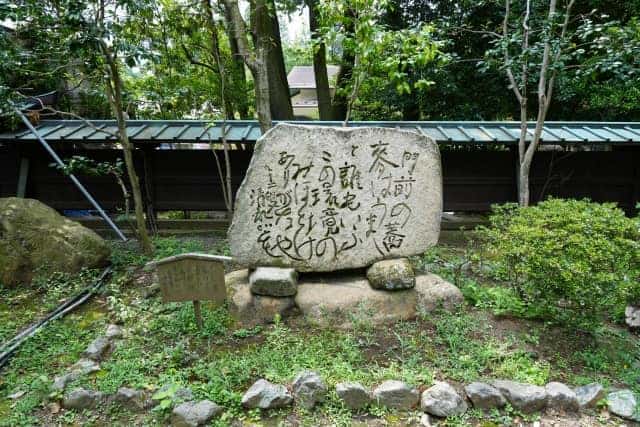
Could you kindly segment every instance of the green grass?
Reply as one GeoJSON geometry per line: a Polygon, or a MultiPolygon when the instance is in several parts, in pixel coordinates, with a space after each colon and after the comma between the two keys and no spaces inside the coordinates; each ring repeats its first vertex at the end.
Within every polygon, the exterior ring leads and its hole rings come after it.
{"type": "Polygon", "coordinates": [[[104,322],[101,316],[93,316],[90,308],[69,316],[61,321],[56,321],[40,331],[25,343],[15,354],[8,367],[3,370],[0,376],[0,426],[11,426],[34,425],[40,424],[34,416],[34,413],[43,403],[47,398],[53,378],[75,362],[91,340],[95,338],[98,331],[104,328],[104,322]],[[5,398],[5,396],[21,391],[27,393],[15,403],[5,398]],[[96,318],[84,327],[78,326],[85,317],[96,318]]]}
{"type": "Polygon", "coordinates": [[[73,296],[94,283],[99,274],[99,270],[84,270],[77,274],[55,273],[48,275],[36,274],[31,284],[9,288],[0,285],[0,343],[7,341],[22,329],[54,309],[67,299],[73,296]]]}
{"type": "MultiPolygon", "coordinates": [[[[482,379],[505,378],[542,385],[555,379],[574,385],[597,381],[606,385],[627,386],[639,392],[640,367],[638,339],[614,325],[609,325],[594,336],[583,335],[535,321],[513,317],[509,301],[496,302],[487,290],[501,287],[477,273],[477,264],[472,268],[463,267],[472,254],[456,248],[441,247],[414,261],[418,268],[433,271],[457,283],[466,295],[476,295],[480,300],[468,298],[470,305],[455,313],[441,312],[424,314],[414,321],[374,326],[354,315],[355,328],[349,331],[311,328],[299,322],[280,321],[273,325],[247,329],[236,326],[225,307],[215,309],[203,302],[204,329],[197,330],[191,303],[162,304],[159,298],[141,298],[141,285],[134,284],[128,262],[140,266],[134,247],[115,254],[120,259],[119,270],[99,299],[111,312],[106,315],[96,303],[62,321],[54,322],[24,346],[0,376],[0,426],[40,424],[45,405],[60,399],[48,390],[54,376],[61,374],[78,359],[81,352],[94,337],[102,333],[108,321],[121,320],[129,333],[95,374],[79,379],[75,384],[110,393],[123,386],[156,390],[167,383],[190,387],[198,398],[206,398],[225,406],[225,412],[216,425],[227,425],[235,418],[258,421],[268,418],[275,426],[292,412],[301,425],[351,425],[353,415],[340,404],[332,388],[338,381],[358,381],[371,387],[387,379],[400,379],[416,386],[427,386],[437,378],[460,384],[482,379]],[[317,370],[329,385],[330,392],[327,400],[312,412],[296,408],[264,412],[242,410],[240,403],[241,395],[259,377],[281,384],[289,383],[303,369],[317,370]],[[27,391],[26,395],[14,402],[4,397],[18,391],[27,391]]],[[[54,423],[98,424],[102,423],[158,425],[168,420],[169,410],[157,410],[138,418],[115,405],[88,412],[62,411],[50,419],[54,423]]],[[[507,425],[523,415],[508,410],[487,414],[471,411],[462,417],[448,419],[444,425],[453,426],[469,425],[481,419],[485,426],[507,425]]],[[[194,250],[201,242],[181,243],[178,238],[155,245],[167,249],[161,256],[194,250]]],[[[373,406],[367,411],[393,425],[412,416],[373,406]]],[[[0,307],[5,318],[17,317],[0,307]]]]}

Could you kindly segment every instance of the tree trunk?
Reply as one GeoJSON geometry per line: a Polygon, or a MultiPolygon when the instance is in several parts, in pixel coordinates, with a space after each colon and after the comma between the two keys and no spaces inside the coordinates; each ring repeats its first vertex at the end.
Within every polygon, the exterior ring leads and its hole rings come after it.
{"type": "Polygon", "coordinates": [[[518,172],[518,202],[521,207],[525,207],[529,206],[530,200],[529,171],[530,173],[530,163],[528,164],[520,164],[518,172]]]}
{"type": "Polygon", "coordinates": [[[258,119],[260,124],[261,130],[263,134],[272,127],[272,118],[270,104],[270,82],[267,70],[268,50],[265,46],[260,46],[257,53],[260,69],[254,73],[254,77],[256,90],[256,107],[258,114],[258,119]]]}
{"type": "Polygon", "coordinates": [[[318,101],[319,120],[331,120],[331,96],[327,70],[326,57],[326,48],[324,43],[320,41],[318,32],[319,28],[317,12],[316,10],[317,0],[307,0],[307,4],[309,12],[309,22],[312,41],[316,42],[313,58],[313,63],[317,97],[318,101]]]}
{"type": "Polygon", "coordinates": [[[269,102],[272,119],[277,120],[294,120],[289,88],[284,61],[281,38],[274,0],[256,0],[252,3],[254,9],[251,14],[255,46],[262,45],[266,50],[266,65],[269,83],[269,102]]]}
{"type": "Polygon", "coordinates": [[[106,83],[107,95],[117,121],[119,138],[123,148],[125,164],[129,178],[134,201],[134,205],[137,227],[138,238],[143,253],[149,255],[153,253],[153,247],[147,231],[144,215],[144,210],[139,179],[135,167],[133,157],[133,148],[128,137],[122,105],[122,84],[116,60],[105,46],[104,49],[104,55],[107,62],[107,71],[108,79],[106,83]]]}
{"type": "Polygon", "coordinates": [[[226,119],[233,120],[234,118],[234,109],[231,100],[231,96],[227,96],[226,92],[229,87],[226,74],[222,69],[221,57],[218,32],[211,4],[211,0],[203,0],[202,3],[206,17],[206,21],[211,37],[211,51],[212,55],[215,59],[218,69],[218,73],[221,80],[222,94],[221,92],[224,114],[226,119]]]}
{"type": "Polygon", "coordinates": [[[228,23],[232,22],[231,17],[227,8],[224,8],[225,18],[227,23],[226,30],[229,41],[230,49],[232,57],[231,79],[233,83],[235,103],[236,107],[235,108],[241,119],[249,119],[249,105],[246,80],[245,65],[236,40],[231,29],[231,25],[228,23]]]}
{"type": "MultiPolygon", "coordinates": [[[[332,102],[332,113],[331,111],[332,120],[345,120],[349,105],[349,95],[346,89],[351,81],[353,76],[353,70],[356,59],[354,53],[346,49],[343,52],[341,60],[340,69],[336,78],[335,91],[332,102]]],[[[352,24],[345,29],[345,32],[352,33],[354,32],[353,23],[355,19],[349,20],[352,24]]],[[[344,13],[349,13],[355,18],[354,10],[349,10],[344,13]]]]}
{"type": "Polygon", "coordinates": [[[264,38],[257,38],[256,48],[253,52],[249,46],[245,21],[240,13],[237,0],[224,0],[225,7],[228,11],[231,20],[229,23],[232,28],[232,32],[244,61],[250,70],[252,74],[254,81],[256,97],[256,108],[261,129],[263,133],[272,127],[271,111],[269,101],[269,88],[270,84],[267,69],[267,60],[269,48],[268,41],[264,38]]]}

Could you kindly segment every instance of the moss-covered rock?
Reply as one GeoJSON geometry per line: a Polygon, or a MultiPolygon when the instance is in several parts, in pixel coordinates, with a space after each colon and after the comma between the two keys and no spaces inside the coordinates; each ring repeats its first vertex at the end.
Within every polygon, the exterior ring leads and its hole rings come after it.
{"type": "Polygon", "coordinates": [[[34,199],[10,198],[0,198],[0,283],[6,286],[13,286],[23,283],[30,283],[36,271],[41,272],[57,271],[73,273],[85,268],[92,268],[105,265],[108,261],[110,249],[106,242],[94,232],[79,224],[60,215],[53,209],[34,199]]]}

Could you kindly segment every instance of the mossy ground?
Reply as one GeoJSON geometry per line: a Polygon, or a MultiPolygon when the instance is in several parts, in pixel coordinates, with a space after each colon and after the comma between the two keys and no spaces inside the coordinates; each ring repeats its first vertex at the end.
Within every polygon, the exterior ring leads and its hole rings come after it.
{"type": "MultiPolygon", "coordinates": [[[[371,386],[387,379],[401,379],[417,386],[427,386],[435,379],[445,379],[457,385],[478,379],[500,377],[539,384],[554,380],[576,385],[597,381],[610,386],[628,386],[638,392],[640,373],[638,338],[612,324],[591,336],[533,321],[495,314],[497,302],[473,300],[457,312],[424,313],[415,321],[373,326],[363,317],[348,331],[310,328],[298,319],[285,319],[268,326],[245,329],[236,327],[224,307],[214,310],[203,303],[204,329],[198,332],[191,304],[162,304],[159,297],[143,298],[144,289],[152,279],[141,267],[145,259],[130,247],[117,247],[113,254],[117,271],[101,295],[80,310],[51,324],[27,342],[16,354],[11,363],[0,372],[0,426],[37,425],[162,425],[168,421],[169,408],[136,415],[113,404],[93,411],[70,411],[59,408],[60,395],[50,393],[50,382],[78,359],[82,350],[112,322],[121,322],[129,334],[102,363],[100,371],[72,383],[112,394],[121,385],[152,390],[169,383],[189,386],[198,398],[208,398],[224,406],[225,412],[215,425],[256,422],[265,425],[416,425],[420,413],[399,413],[376,407],[354,414],[342,407],[333,391],[326,402],[310,412],[297,408],[269,412],[245,411],[240,406],[240,397],[252,382],[261,377],[280,383],[290,382],[301,369],[317,369],[331,386],[340,381],[355,380],[371,386]],[[26,393],[16,400],[7,397],[18,392],[26,393]]],[[[417,268],[428,268],[456,282],[467,295],[477,296],[473,286],[491,289],[493,284],[483,282],[476,269],[463,267],[469,257],[465,248],[444,245],[413,261],[417,268]]],[[[446,420],[446,425],[508,425],[538,419],[538,414],[525,417],[509,409],[500,413],[469,412],[463,417],[446,420]]],[[[222,240],[157,240],[160,256],[196,250],[222,253],[225,249],[222,240]]],[[[1,290],[0,319],[37,316],[27,304],[6,303],[7,290],[1,290]]],[[[588,415],[589,424],[615,425],[604,409],[598,408],[588,415]]],[[[46,297],[35,288],[32,299],[46,297]]],[[[16,325],[4,332],[4,338],[20,327],[16,325]]],[[[585,421],[569,420],[569,425],[585,421]]]]}

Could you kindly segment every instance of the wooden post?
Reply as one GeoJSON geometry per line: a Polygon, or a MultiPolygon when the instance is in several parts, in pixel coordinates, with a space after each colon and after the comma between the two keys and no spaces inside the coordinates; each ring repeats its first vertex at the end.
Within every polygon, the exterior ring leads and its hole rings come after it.
{"type": "Polygon", "coordinates": [[[193,300],[193,304],[195,317],[197,326],[199,330],[203,330],[203,321],[201,312],[201,308],[200,301],[196,300],[193,300]]]}

